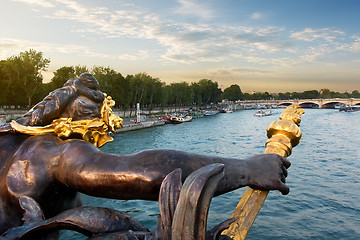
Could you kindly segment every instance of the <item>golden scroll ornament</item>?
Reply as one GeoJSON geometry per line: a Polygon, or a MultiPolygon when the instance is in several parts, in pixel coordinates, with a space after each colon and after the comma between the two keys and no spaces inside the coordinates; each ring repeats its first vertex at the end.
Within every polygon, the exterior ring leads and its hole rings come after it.
{"type": "Polygon", "coordinates": [[[72,118],[61,118],[53,120],[51,124],[46,126],[39,127],[27,126],[22,125],[13,120],[10,124],[12,128],[18,132],[25,134],[34,135],[40,135],[50,133],[54,134],[62,138],[67,138],[74,134],[81,135],[84,140],[89,142],[98,147],[102,147],[105,143],[113,141],[113,138],[109,134],[110,132],[115,134],[116,130],[123,126],[123,119],[118,116],[112,111],[112,107],[115,105],[115,101],[109,96],[105,94],[105,98],[102,105],[101,110],[101,119],[97,118],[90,120],[84,120],[72,121],[72,118]]]}

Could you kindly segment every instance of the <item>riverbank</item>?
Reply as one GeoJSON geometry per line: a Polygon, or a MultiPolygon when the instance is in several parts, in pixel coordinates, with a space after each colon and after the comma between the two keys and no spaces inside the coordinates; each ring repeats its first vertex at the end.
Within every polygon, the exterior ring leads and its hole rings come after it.
{"type": "MultiPolygon", "coordinates": [[[[136,130],[152,127],[160,126],[166,124],[164,123],[166,122],[153,119],[146,119],[143,121],[139,123],[134,123],[133,118],[127,117],[122,116],[124,121],[123,126],[121,129],[117,130],[117,133],[136,130]]],[[[9,122],[14,119],[16,119],[24,115],[27,111],[25,110],[8,110],[4,111],[0,111],[0,125],[4,123],[9,122]]]]}
{"type": "Polygon", "coordinates": [[[155,120],[151,120],[143,122],[137,123],[132,123],[130,119],[124,119],[123,127],[117,130],[116,132],[118,133],[130,131],[142,129],[152,127],[160,126],[165,125],[165,122],[163,121],[155,120]]]}

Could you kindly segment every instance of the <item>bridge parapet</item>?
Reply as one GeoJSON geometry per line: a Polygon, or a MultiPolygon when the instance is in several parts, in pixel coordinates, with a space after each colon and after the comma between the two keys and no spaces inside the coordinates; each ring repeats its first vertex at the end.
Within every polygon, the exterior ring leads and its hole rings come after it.
{"type": "Polygon", "coordinates": [[[353,105],[360,105],[360,98],[333,98],[329,99],[301,99],[281,100],[253,100],[241,101],[241,103],[246,104],[262,104],[266,105],[266,104],[287,105],[298,105],[311,104],[311,103],[315,104],[319,106],[319,108],[323,108],[324,105],[333,105],[339,103],[345,104],[350,106],[353,105]]]}

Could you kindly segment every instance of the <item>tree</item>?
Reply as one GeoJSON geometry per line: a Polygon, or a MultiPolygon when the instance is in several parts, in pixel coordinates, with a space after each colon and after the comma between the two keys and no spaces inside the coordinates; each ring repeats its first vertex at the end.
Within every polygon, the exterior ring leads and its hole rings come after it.
{"type": "Polygon", "coordinates": [[[177,106],[187,106],[192,104],[194,99],[194,93],[192,89],[187,82],[181,82],[179,83],[174,83],[170,84],[170,92],[169,92],[171,97],[169,98],[170,102],[170,103],[175,105],[175,112],[177,106]]]}
{"type": "Polygon", "coordinates": [[[118,106],[121,105],[123,106],[127,104],[128,92],[128,85],[121,73],[116,72],[115,70],[109,67],[106,67],[94,66],[92,70],[92,72],[95,78],[99,81],[100,89],[108,95],[112,97],[112,98],[118,106]]]}
{"type": "Polygon", "coordinates": [[[154,78],[149,76],[144,79],[144,82],[146,86],[146,98],[144,99],[148,105],[149,109],[149,114],[156,104],[161,104],[162,100],[162,88],[164,84],[165,83],[161,82],[158,78],[154,78]]]}
{"type": "Polygon", "coordinates": [[[82,66],[79,65],[75,66],[64,66],[58,69],[54,72],[54,75],[50,82],[51,84],[51,88],[54,89],[62,87],[69,79],[79,77],[82,73],[86,73],[89,72],[89,71],[86,66],[82,66]]]}
{"type": "Polygon", "coordinates": [[[320,92],[321,98],[325,98],[324,99],[328,98],[332,98],[332,92],[328,89],[321,89],[320,92]]]}
{"type": "Polygon", "coordinates": [[[130,75],[127,77],[129,80],[129,98],[130,112],[130,116],[131,114],[133,109],[137,103],[141,103],[145,93],[146,87],[143,80],[146,78],[147,74],[145,73],[139,73],[135,75],[130,75]]]}
{"type": "Polygon", "coordinates": [[[7,69],[7,61],[3,60],[1,60],[0,63],[0,87],[1,85],[0,92],[0,105],[4,105],[8,104],[7,100],[8,98],[8,94],[9,90],[10,82],[6,69],[7,69]]]}
{"type": "Polygon", "coordinates": [[[75,69],[73,66],[65,66],[56,70],[52,79],[51,80],[51,84],[53,89],[59,88],[63,86],[67,80],[68,80],[71,78],[76,78],[75,69]]]}
{"type": "Polygon", "coordinates": [[[354,90],[353,92],[352,90],[351,97],[356,98],[360,98],[360,94],[358,90],[354,90]]]}
{"type": "Polygon", "coordinates": [[[278,93],[277,99],[278,98],[280,100],[286,100],[291,99],[291,93],[289,92],[285,92],[287,93],[278,93]]]}
{"type": "Polygon", "coordinates": [[[89,73],[89,71],[87,67],[85,66],[78,65],[74,67],[75,71],[75,76],[78,77],[83,73],[89,73]]]}
{"type": "Polygon", "coordinates": [[[304,91],[301,97],[301,98],[306,99],[315,99],[319,97],[320,95],[320,93],[316,90],[311,90],[307,91],[304,91]]]}
{"type": "Polygon", "coordinates": [[[203,105],[202,99],[200,86],[199,84],[194,82],[193,84],[192,82],[190,86],[194,94],[194,101],[193,103],[198,107],[203,105]]]}
{"type": "Polygon", "coordinates": [[[29,51],[22,52],[17,56],[13,56],[7,59],[8,63],[7,72],[12,85],[11,88],[13,95],[25,96],[27,99],[28,108],[30,108],[32,103],[32,98],[41,85],[43,78],[41,72],[46,70],[51,60],[44,58],[42,52],[37,52],[31,48],[29,51]]]}
{"type": "Polygon", "coordinates": [[[243,98],[243,94],[240,88],[237,84],[234,84],[224,90],[223,95],[223,99],[227,99],[231,101],[242,100],[243,98]]]}
{"type": "Polygon", "coordinates": [[[204,106],[208,105],[210,103],[218,102],[222,93],[221,89],[218,87],[218,83],[211,80],[205,79],[203,79],[198,82],[199,90],[201,96],[202,102],[204,106]]]}

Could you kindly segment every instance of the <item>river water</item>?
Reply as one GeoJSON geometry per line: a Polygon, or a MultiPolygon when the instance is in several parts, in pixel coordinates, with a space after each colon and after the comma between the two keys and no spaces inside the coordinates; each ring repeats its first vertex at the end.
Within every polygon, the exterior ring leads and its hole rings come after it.
{"type": "MultiPolygon", "coordinates": [[[[290,188],[290,193],[284,196],[277,192],[270,192],[251,230],[248,235],[247,239],[360,239],[360,112],[340,112],[334,109],[305,109],[305,113],[302,117],[301,129],[303,134],[302,140],[288,159],[292,162],[287,179],[287,183],[290,188]]],[[[104,146],[101,150],[105,152],[120,154],[134,153],[146,149],[170,148],[199,153],[231,157],[244,158],[263,152],[266,139],[266,126],[278,118],[283,109],[274,109],[273,115],[265,117],[253,117],[254,110],[237,111],[230,114],[218,114],[214,116],[195,119],[191,122],[177,125],[169,125],[130,132],[120,133],[115,137],[115,141],[104,146]]],[[[157,202],[135,200],[127,201],[88,197],[83,195],[84,205],[108,207],[124,211],[138,219],[151,230],[155,229],[158,210],[157,202]]],[[[235,191],[213,198],[210,209],[208,223],[209,228],[227,219],[235,208],[245,189],[239,189],[235,191]]],[[[81,234],[65,231],[61,239],[86,239],[81,234]]]]}

